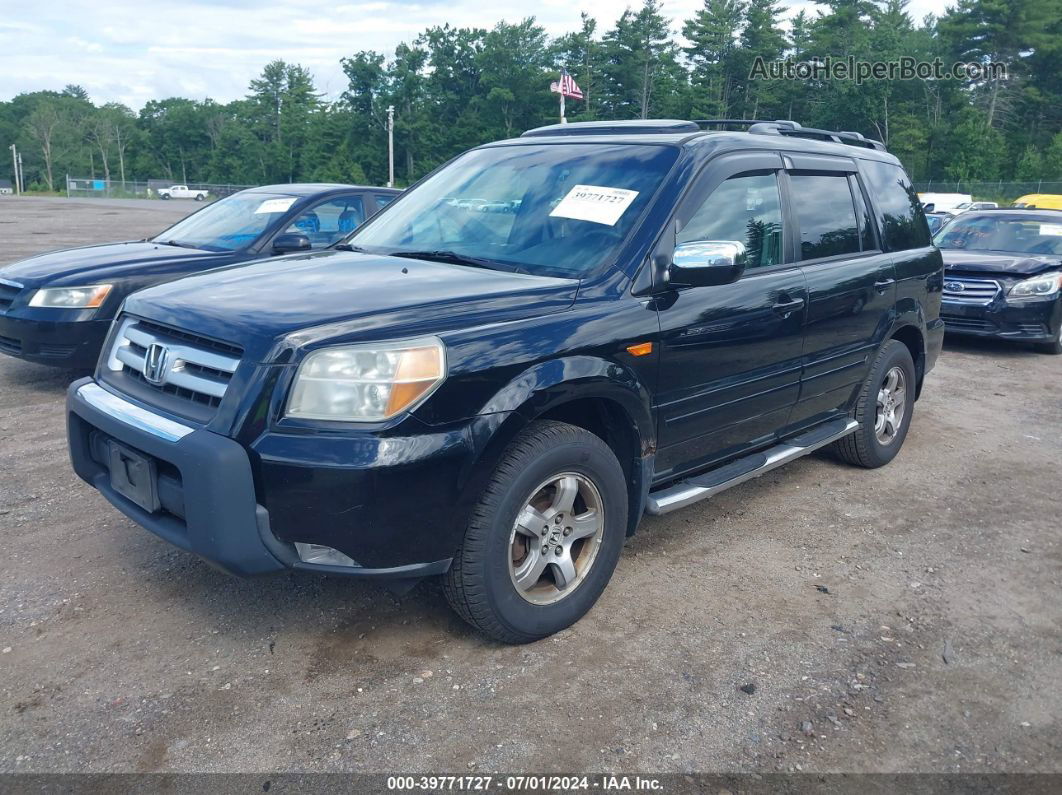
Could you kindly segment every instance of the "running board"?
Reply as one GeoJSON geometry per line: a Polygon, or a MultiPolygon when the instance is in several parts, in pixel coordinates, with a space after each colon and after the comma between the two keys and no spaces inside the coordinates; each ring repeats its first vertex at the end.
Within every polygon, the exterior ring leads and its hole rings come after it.
{"type": "Polygon", "coordinates": [[[663,515],[715,495],[727,489],[754,478],[838,440],[855,431],[860,426],[856,420],[842,419],[822,425],[768,449],[736,460],[719,468],[686,480],[648,495],[646,512],[653,515],[663,515]]]}

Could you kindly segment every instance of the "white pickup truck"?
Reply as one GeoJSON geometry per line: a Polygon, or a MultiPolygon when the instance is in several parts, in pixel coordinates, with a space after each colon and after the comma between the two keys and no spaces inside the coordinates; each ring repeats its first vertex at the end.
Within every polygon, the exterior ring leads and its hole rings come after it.
{"type": "Polygon", "coordinates": [[[173,198],[190,198],[200,202],[204,200],[210,195],[208,191],[200,189],[190,189],[185,185],[174,185],[170,187],[157,189],[159,198],[166,200],[173,198]]]}

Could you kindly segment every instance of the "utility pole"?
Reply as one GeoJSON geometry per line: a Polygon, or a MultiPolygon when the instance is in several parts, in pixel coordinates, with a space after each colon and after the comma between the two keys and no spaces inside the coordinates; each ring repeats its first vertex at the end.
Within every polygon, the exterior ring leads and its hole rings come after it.
{"type": "Polygon", "coordinates": [[[387,109],[388,117],[387,125],[388,133],[388,149],[389,177],[387,187],[392,188],[395,180],[394,175],[394,105],[389,105],[387,109]]]}
{"type": "Polygon", "coordinates": [[[25,188],[24,183],[24,177],[22,156],[19,152],[17,157],[18,171],[18,179],[20,187],[20,192],[24,192],[25,188]]]}
{"type": "Polygon", "coordinates": [[[12,153],[13,163],[13,179],[16,195],[20,195],[19,164],[19,160],[15,143],[8,146],[12,153]]]}

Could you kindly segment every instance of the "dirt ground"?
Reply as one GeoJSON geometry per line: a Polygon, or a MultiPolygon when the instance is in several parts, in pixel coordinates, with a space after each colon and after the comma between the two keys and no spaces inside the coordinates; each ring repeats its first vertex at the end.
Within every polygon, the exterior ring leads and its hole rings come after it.
{"type": "MultiPolygon", "coordinates": [[[[424,583],[402,599],[367,584],[303,574],[233,580],[133,525],[73,475],[68,463],[64,427],[64,388],[76,375],[0,357],[0,736],[0,772],[113,771],[605,772],[754,771],[1062,772],[1062,556],[1058,498],[1062,476],[1062,359],[1004,345],[950,341],[928,382],[902,454],[886,469],[862,472],[821,456],[810,457],[666,518],[645,518],[599,604],[579,625],[546,641],[518,648],[484,641],[450,613],[436,583],[424,583]]],[[[52,247],[149,235],[196,207],[189,203],[0,199],[0,264],[52,247]]]]}

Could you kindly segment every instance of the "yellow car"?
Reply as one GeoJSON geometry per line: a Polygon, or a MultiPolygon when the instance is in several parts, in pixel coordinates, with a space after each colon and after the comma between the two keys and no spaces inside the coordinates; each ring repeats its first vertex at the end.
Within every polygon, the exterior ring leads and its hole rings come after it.
{"type": "Polygon", "coordinates": [[[1017,198],[1013,204],[1014,207],[1018,208],[1033,209],[1049,209],[1062,210],[1062,195],[1054,194],[1030,194],[1017,198]]]}

